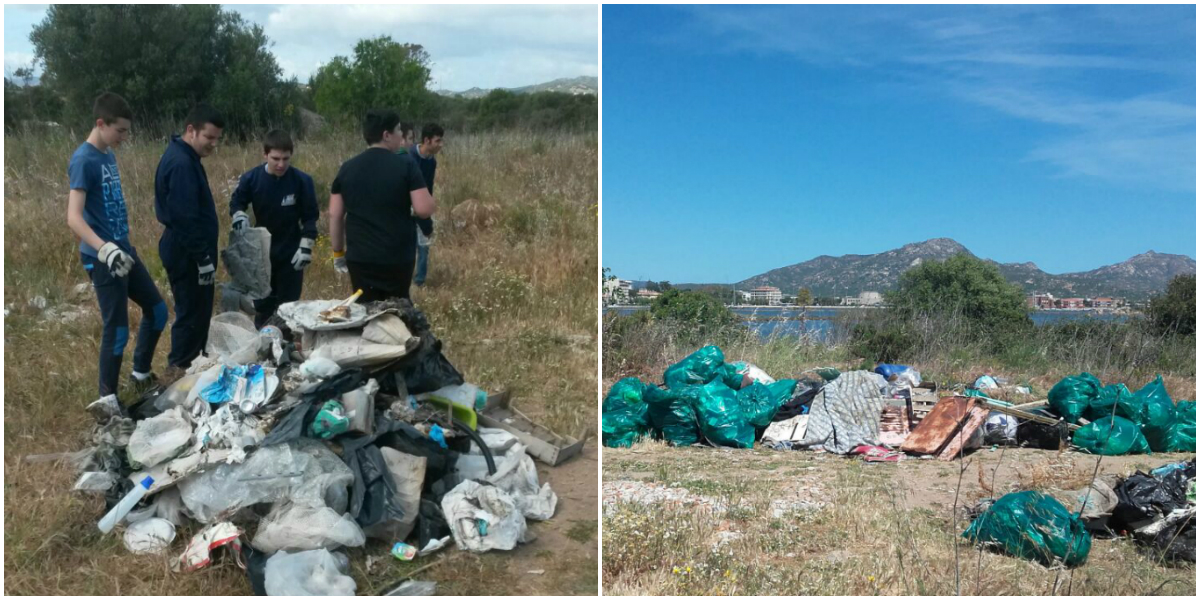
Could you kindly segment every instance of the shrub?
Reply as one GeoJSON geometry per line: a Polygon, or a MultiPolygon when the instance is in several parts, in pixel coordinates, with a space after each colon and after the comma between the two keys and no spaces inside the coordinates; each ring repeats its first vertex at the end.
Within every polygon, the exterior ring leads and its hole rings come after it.
{"type": "Polygon", "coordinates": [[[1196,277],[1192,275],[1180,275],[1170,280],[1165,294],[1154,297],[1151,301],[1148,313],[1151,322],[1157,331],[1164,334],[1194,335],[1196,331],[1196,277]]]}

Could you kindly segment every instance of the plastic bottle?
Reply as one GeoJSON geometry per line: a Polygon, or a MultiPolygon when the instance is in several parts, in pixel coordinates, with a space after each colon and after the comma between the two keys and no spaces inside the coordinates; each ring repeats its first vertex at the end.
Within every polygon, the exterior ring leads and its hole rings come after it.
{"type": "Polygon", "coordinates": [[[430,397],[439,398],[471,410],[478,411],[482,410],[486,404],[487,398],[487,392],[472,384],[466,383],[460,385],[448,386],[432,392],[427,392],[416,396],[420,400],[424,400],[430,397]]]}
{"type": "Polygon", "coordinates": [[[146,476],[138,485],[134,486],[130,492],[100,520],[98,526],[101,532],[107,534],[114,528],[116,524],[122,520],[145,495],[148,490],[153,484],[154,481],[152,477],[146,476]]]}

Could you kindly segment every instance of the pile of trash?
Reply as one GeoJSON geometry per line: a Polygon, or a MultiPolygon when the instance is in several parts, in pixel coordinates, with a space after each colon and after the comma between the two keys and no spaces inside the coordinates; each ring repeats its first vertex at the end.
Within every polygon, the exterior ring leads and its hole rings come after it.
{"type": "Polygon", "coordinates": [[[1072,443],[1085,452],[1108,455],[1159,452],[1194,452],[1196,448],[1196,405],[1194,401],[1173,401],[1167,392],[1160,375],[1132,394],[1124,384],[1103,385],[1098,378],[1086,372],[1075,376],[1066,377],[1055,385],[1048,394],[1049,410],[1069,424],[1084,424],[1074,432],[1072,443]]]}
{"type": "Polygon", "coordinates": [[[963,535],[967,539],[993,549],[1049,566],[1060,565],[1073,567],[1085,564],[1093,537],[1129,536],[1155,559],[1170,563],[1195,563],[1196,516],[1195,493],[1195,458],[1188,462],[1167,464],[1146,474],[1139,471],[1125,478],[1100,477],[1083,489],[1066,493],[1066,504],[1045,493],[1029,491],[1010,493],[996,500],[985,500],[975,507],[976,517],[963,535]]]}
{"type": "Polygon", "coordinates": [[[104,495],[109,511],[99,524],[105,534],[123,523],[125,547],[135,553],[168,553],[179,527],[201,527],[171,562],[175,570],[188,572],[205,567],[223,546],[246,571],[256,592],[272,595],[354,594],[347,557],[334,549],[365,546],[368,539],[384,540],[401,561],[435,552],[452,542],[468,551],[510,550],[528,539],[527,520],[547,520],[555,514],[557,497],[547,484],[540,484],[531,453],[541,456],[543,442],[486,416],[487,393],[467,383],[446,357],[425,316],[406,299],[357,304],[353,298],[343,301],[303,301],[284,304],[261,331],[243,313],[222,313],[213,319],[205,355],[171,386],[152,390],[128,408],[113,404],[90,407],[97,419],[90,448],[71,457],[80,474],[75,490],[104,495]]]}

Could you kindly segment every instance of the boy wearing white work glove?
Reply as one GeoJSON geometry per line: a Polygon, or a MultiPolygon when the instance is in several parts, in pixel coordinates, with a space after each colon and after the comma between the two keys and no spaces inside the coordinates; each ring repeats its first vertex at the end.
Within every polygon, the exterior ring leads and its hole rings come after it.
{"type": "Polygon", "coordinates": [[[313,181],[309,175],[290,165],[295,145],[288,134],[280,129],[267,132],[263,142],[265,163],[242,175],[231,199],[230,210],[235,230],[250,226],[250,218],[246,211],[252,207],[257,225],[268,229],[271,235],[271,295],[255,302],[255,325],[261,329],[281,304],[299,300],[303,283],[303,272],[312,261],[313,246],[317,235],[316,223],[319,216],[313,181]]]}
{"type": "Polygon", "coordinates": [[[116,397],[124,350],[129,337],[128,303],[131,299],[141,307],[142,317],[137,336],[131,382],[138,393],[154,383],[157,377],[150,370],[156,346],[167,321],[167,307],[154,282],[130,242],[126,206],[114,152],[128,136],[131,126],[132,112],[126,101],[116,94],[106,93],[97,98],[93,107],[95,123],[87,139],[72,155],[68,168],[70,184],[67,215],[67,225],[80,240],[81,260],[95,290],[103,324],[99,361],[99,399],[90,408],[100,421],[120,412],[120,404],[116,397]]]}

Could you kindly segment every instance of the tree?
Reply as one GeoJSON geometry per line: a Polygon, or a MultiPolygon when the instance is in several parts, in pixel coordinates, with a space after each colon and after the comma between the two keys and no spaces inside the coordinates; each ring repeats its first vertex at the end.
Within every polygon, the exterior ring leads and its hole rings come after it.
{"type": "Polygon", "coordinates": [[[310,82],[317,111],[332,117],[358,123],[366,111],[373,108],[391,108],[400,113],[405,120],[423,120],[434,116],[436,101],[427,86],[430,79],[429,56],[421,45],[397,43],[389,35],[361,40],[355,46],[353,58],[337,56],[319,69],[310,82]]]}
{"type": "Polygon", "coordinates": [[[693,328],[701,337],[722,331],[740,324],[740,318],[726,307],[715,297],[705,292],[670,289],[652,301],[650,312],[657,319],[672,319],[693,328]]]}
{"type": "Polygon", "coordinates": [[[128,100],[142,128],[169,130],[196,102],[207,101],[225,114],[228,132],[242,137],[254,129],[275,125],[282,115],[280,70],[268,48],[269,42],[259,26],[250,26],[237,14],[213,5],[51,5],[45,18],[30,35],[37,59],[45,65],[42,83],[64,100],[63,123],[73,127],[90,127],[92,102],[101,91],[116,92],[128,100]]]}
{"type": "Polygon", "coordinates": [[[1170,333],[1182,335],[1194,335],[1196,331],[1196,277],[1192,275],[1180,275],[1170,280],[1165,294],[1157,296],[1151,299],[1148,311],[1150,322],[1158,333],[1170,333]]]}
{"type": "Polygon", "coordinates": [[[795,302],[797,306],[810,306],[813,302],[813,294],[807,287],[801,287],[796,296],[795,302]]]}
{"type": "Polygon", "coordinates": [[[900,277],[898,289],[887,294],[887,301],[903,319],[921,316],[946,317],[953,316],[960,317],[967,323],[991,332],[1003,329],[1032,327],[1023,290],[1018,286],[1007,281],[996,267],[964,252],[943,261],[930,261],[904,272],[900,277]]]}

